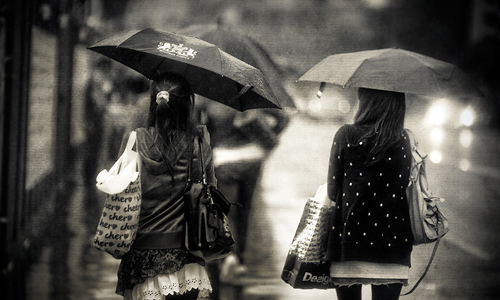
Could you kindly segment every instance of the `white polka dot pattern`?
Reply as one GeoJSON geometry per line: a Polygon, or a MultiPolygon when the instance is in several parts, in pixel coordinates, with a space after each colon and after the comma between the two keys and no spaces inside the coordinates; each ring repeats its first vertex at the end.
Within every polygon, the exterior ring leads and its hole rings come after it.
{"type": "Polygon", "coordinates": [[[331,230],[331,238],[329,248],[329,255],[335,260],[364,260],[369,259],[374,261],[404,264],[409,263],[412,244],[411,228],[408,219],[408,210],[406,200],[405,188],[408,184],[411,148],[405,134],[397,147],[387,152],[384,159],[378,161],[372,165],[365,167],[370,141],[358,141],[361,136],[360,130],[352,130],[352,125],[344,125],[335,136],[330,157],[335,159],[330,159],[328,182],[329,190],[333,195],[338,195],[334,223],[331,230]],[[365,249],[368,245],[372,249],[369,254],[365,249]]]}

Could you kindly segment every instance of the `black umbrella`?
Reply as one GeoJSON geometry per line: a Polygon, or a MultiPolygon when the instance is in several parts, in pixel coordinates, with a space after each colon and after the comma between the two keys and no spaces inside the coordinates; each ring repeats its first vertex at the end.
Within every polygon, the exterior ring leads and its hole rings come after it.
{"type": "Polygon", "coordinates": [[[283,77],[280,69],[263,46],[246,34],[238,31],[221,29],[214,25],[192,25],[180,30],[181,33],[198,38],[216,45],[222,50],[262,71],[268,80],[277,98],[282,106],[294,109],[295,105],[292,99],[283,86],[283,77]]]}
{"type": "Polygon", "coordinates": [[[222,103],[241,111],[256,108],[281,108],[268,82],[261,71],[225,52],[216,46],[200,39],[149,28],[138,31],[130,31],[117,34],[96,43],[88,48],[119,62],[135,70],[150,79],[165,72],[173,72],[184,76],[190,83],[195,93],[208,98],[222,103]]]}

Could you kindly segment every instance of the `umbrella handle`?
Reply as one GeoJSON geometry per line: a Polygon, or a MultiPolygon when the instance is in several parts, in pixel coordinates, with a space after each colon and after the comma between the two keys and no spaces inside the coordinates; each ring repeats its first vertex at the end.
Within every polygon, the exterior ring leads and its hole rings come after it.
{"type": "Polygon", "coordinates": [[[227,102],[230,103],[237,100],[238,99],[249,90],[254,87],[250,85],[244,85],[241,90],[227,102]]]}
{"type": "Polygon", "coordinates": [[[322,95],[326,85],[326,82],[321,82],[320,85],[319,89],[316,95],[318,97],[316,98],[321,98],[322,95]]]}

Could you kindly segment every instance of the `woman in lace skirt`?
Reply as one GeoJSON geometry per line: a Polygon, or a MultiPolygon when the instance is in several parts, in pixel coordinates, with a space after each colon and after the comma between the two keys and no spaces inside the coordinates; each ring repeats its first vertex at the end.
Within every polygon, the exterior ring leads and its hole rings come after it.
{"type": "MultiPolygon", "coordinates": [[[[140,219],[137,236],[131,249],[122,259],[118,272],[117,294],[123,295],[126,300],[195,299],[208,296],[212,289],[205,267],[203,258],[193,255],[183,247],[184,231],[184,201],[181,197],[186,186],[188,165],[199,166],[198,153],[202,152],[206,179],[209,184],[216,186],[212,155],[208,131],[202,126],[194,126],[192,115],[194,104],[194,96],[189,83],[184,77],[169,72],[157,77],[152,83],[151,88],[149,116],[145,127],[137,128],[137,150],[140,155],[142,196],[140,219]],[[202,140],[201,147],[194,139],[196,135],[202,140]]],[[[200,168],[191,168],[191,179],[196,180],[201,178],[200,168]]]]}

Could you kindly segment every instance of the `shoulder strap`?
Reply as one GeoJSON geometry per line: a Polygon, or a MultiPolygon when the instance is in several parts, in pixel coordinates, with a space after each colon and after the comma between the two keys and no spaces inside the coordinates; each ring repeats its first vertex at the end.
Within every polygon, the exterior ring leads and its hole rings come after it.
{"type": "Polygon", "coordinates": [[[414,135],[413,132],[407,129],[404,131],[406,131],[409,138],[412,151],[412,155],[414,153],[418,154],[418,155],[422,160],[426,158],[427,156],[421,149],[418,145],[419,144],[416,140],[414,135]]]}
{"type": "Polygon", "coordinates": [[[126,150],[132,150],[133,147],[136,141],[136,131],[132,131],[129,136],[129,138],[126,145],[126,150]]]}
{"type": "MultiPolygon", "coordinates": [[[[187,173],[186,188],[187,190],[190,186],[192,181],[191,177],[191,173],[193,156],[193,146],[194,140],[193,142],[189,142],[189,149],[188,147],[189,154],[189,158],[187,168],[187,173]]],[[[189,133],[187,136],[189,140],[189,133]]],[[[196,140],[196,135],[195,138],[196,140]]]]}
{"type": "Polygon", "coordinates": [[[189,160],[187,173],[188,173],[186,186],[188,187],[191,183],[192,182],[191,173],[192,169],[193,153],[194,152],[193,145],[197,140],[199,151],[198,150],[199,155],[199,161],[200,171],[202,175],[202,180],[205,185],[206,183],[206,177],[204,169],[203,160],[203,154],[202,143],[201,138],[196,135],[195,134],[194,140],[191,144],[190,142],[189,151],[189,160]]]}
{"type": "Polygon", "coordinates": [[[201,138],[197,137],[194,138],[197,139],[198,139],[199,157],[199,163],[202,176],[202,181],[205,186],[207,184],[206,179],[205,170],[204,172],[203,155],[202,142],[201,138]]]}
{"type": "MultiPolygon", "coordinates": [[[[121,155],[122,161],[123,162],[118,165],[118,172],[121,172],[123,165],[121,164],[123,164],[127,165],[130,161],[131,157],[129,152],[133,152],[133,148],[136,143],[137,135],[136,136],[136,131],[132,131],[130,134],[125,147],[121,155]]],[[[138,154],[138,151],[134,151],[137,152],[138,154]]]]}
{"type": "Polygon", "coordinates": [[[438,234],[438,237],[434,246],[433,251],[430,258],[426,268],[424,272],[419,279],[411,289],[411,290],[403,294],[400,295],[403,296],[411,294],[418,286],[424,278],[426,275],[431,265],[437,251],[438,246],[441,239],[442,234],[438,234]]]}
{"type": "MultiPolygon", "coordinates": [[[[400,295],[403,296],[408,295],[412,293],[418,286],[424,278],[426,275],[432,263],[438,248],[439,243],[441,239],[442,234],[438,234],[438,237],[435,243],[431,256],[424,272],[415,284],[411,289],[412,290],[400,295]]],[[[423,164],[423,160],[428,156],[423,154],[420,150],[419,152],[418,144],[415,139],[413,134],[410,130],[406,130],[410,140],[411,149],[415,159],[419,158],[422,162],[423,164]]],[[[416,174],[417,177],[421,174],[416,174]]]]}

